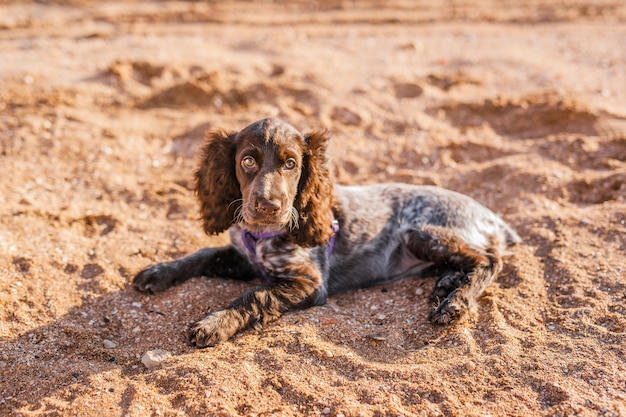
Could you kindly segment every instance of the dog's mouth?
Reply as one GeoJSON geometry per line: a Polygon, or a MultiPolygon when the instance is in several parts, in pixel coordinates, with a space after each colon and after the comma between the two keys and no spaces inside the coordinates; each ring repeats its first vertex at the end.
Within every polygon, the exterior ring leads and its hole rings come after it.
{"type": "Polygon", "coordinates": [[[239,220],[243,222],[248,228],[273,228],[283,228],[290,229],[297,228],[298,212],[292,207],[284,208],[276,212],[270,213],[264,212],[260,212],[242,205],[242,207],[239,220]]]}

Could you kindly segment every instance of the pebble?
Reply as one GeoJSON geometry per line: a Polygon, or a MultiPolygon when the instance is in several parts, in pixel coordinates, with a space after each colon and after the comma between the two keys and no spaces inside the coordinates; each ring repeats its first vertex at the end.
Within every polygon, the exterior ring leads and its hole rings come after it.
{"type": "Polygon", "coordinates": [[[94,263],[92,263],[84,265],[81,275],[83,278],[90,279],[95,278],[95,277],[104,273],[104,269],[99,265],[94,263]]]}
{"type": "Polygon", "coordinates": [[[331,408],[327,407],[322,410],[322,414],[327,415],[325,414],[330,414],[331,412],[331,408]]]}
{"type": "Polygon", "coordinates": [[[148,369],[151,369],[158,366],[165,360],[171,356],[170,352],[160,349],[156,349],[154,350],[148,351],[142,356],[141,361],[148,369]]]}
{"type": "Polygon", "coordinates": [[[382,334],[369,334],[365,336],[365,338],[371,341],[380,342],[388,340],[386,339],[388,338],[384,335],[382,334]]]}
{"type": "Polygon", "coordinates": [[[469,371],[474,371],[476,368],[476,364],[472,361],[467,361],[465,364],[465,368],[469,371]]]}
{"type": "Polygon", "coordinates": [[[114,342],[108,339],[104,339],[103,342],[103,347],[106,349],[115,349],[117,346],[118,345],[114,342]]]}
{"type": "Polygon", "coordinates": [[[334,357],[334,353],[332,351],[328,349],[324,349],[322,352],[322,355],[326,358],[332,358],[334,357]]]}

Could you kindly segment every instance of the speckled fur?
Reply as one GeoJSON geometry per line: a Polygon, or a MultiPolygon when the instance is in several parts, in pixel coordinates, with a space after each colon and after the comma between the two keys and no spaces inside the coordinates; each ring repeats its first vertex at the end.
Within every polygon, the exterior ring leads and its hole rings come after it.
{"type": "Polygon", "coordinates": [[[437,187],[402,184],[382,184],[367,186],[334,186],[328,174],[326,154],[328,135],[322,132],[303,135],[289,125],[276,119],[263,119],[236,133],[219,131],[208,134],[197,173],[197,191],[206,232],[211,234],[230,229],[231,245],[220,248],[206,248],[181,259],[152,266],[140,272],[134,279],[134,286],[141,291],[152,292],[163,290],[195,276],[220,277],[248,280],[259,277],[261,267],[270,279],[269,283],[252,288],[228,306],[211,314],[193,325],[190,331],[190,342],[198,347],[213,346],[228,339],[245,327],[268,324],[290,309],[323,304],[329,295],[352,289],[381,284],[408,277],[437,276],[438,280],[430,297],[434,307],[429,317],[434,324],[451,324],[473,308],[474,302],[502,268],[501,255],[508,245],[521,241],[518,235],[497,215],[467,196],[437,187]],[[280,232],[279,236],[258,240],[254,259],[247,251],[241,239],[241,229],[280,232]],[[331,255],[328,250],[333,215],[340,224],[331,255]],[[251,151],[255,157],[254,169],[250,169],[241,162],[251,151]],[[288,158],[296,161],[295,168],[286,169],[288,158]],[[297,226],[292,218],[295,209],[297,213],[297,226]]]}

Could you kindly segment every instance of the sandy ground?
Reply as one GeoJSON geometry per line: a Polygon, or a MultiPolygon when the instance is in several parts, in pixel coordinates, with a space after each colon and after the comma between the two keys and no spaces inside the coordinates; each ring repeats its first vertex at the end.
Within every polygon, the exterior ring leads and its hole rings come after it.
{"type": "Polygon", "coordinates": [[[327,0],[316,2],[182,2],[0,1],[0,415],[14,416],[591,416],[626,416],[626,3],[618,0],[347,1],[327,0]],[[486,292],[475,315],[457,326],[435,328],[427,321],[430,280],[410,280],[333,297],[326,306],[290,313],[263,330],[249,330],[217,348],[195,350],[184,343],[187,324],[237,297],[249,284],[200,277],[162,294],[147,296],[130,289],[129,282],[142,267],[227,241],[227,236],[207,237],[202,233],[191,188],[196,149],[206,128],[237,129],[266,116],[279,116],[303,130],[328,127],[333,134],[333,171],[339,183],[354,184],[395,181],[439,185],[471,195],[503,216],[525,240],[512,249],[500,278],[486,292]],[[139,359],[152,348],[172,354],[161,365],[148,370],[139,359]]]}

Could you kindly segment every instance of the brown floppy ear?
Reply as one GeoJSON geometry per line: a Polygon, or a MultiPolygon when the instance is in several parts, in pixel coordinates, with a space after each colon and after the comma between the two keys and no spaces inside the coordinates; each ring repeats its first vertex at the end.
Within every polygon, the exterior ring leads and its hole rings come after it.
{"type": "Polygon", "coordinates": [[[330,137],[327,131],[313,132],[305,135],[306,148],[303,157],[303,167],[299,185],[298,194],[295,199],[294,206],[299,212],[299,223],[295,235],[298,244],[310,247],[325,244],[333,234],[332,225],[332,210],[334,203],[334,191],[327,165],[327,150],[330,137]]]}
{"type": "Polygon", "coordinates": [[[236,177],[234,156],[235,150],[235,143],[234,138],[236,133],[219,130],[205,133],[206,140],[201,149],[199,165],[195,173],[196,187],[195,191],[200,203],[200,212],[202,217],[204,229],[207,234],[218,234],[229,228],[233,224],[236,210],[241,204],[241,194],[239,184],[236,177]]]}

